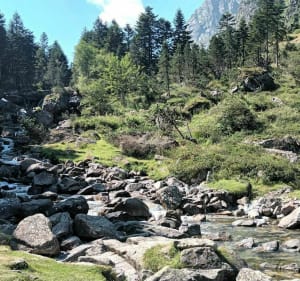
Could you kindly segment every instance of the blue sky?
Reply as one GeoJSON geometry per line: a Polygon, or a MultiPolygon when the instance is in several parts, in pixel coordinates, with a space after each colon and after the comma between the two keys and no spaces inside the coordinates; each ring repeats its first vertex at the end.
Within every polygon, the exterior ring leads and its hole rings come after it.
{"type": "Polygon", "coordinates": [[[37,41],[42,32],[46,32],[49,38],[49,43],[53,43],[54,39],[58,41],[71,61],[73,57],[74,47],[77,44],[84,27],[91,28],[95,19],[99,16],[105,21],[109,21],[113,18],[117,20],[120,25],[124,25],[126,21],[133,24],[138,16],[145,6],[152,6],[155,14],[172,21],[177,10],[180,8],[183,12],[187,21],[196,8],[200,6],[203,0],[0,0],[0,10],[5,16],[7,23],[11,18],[14,12],[18,12],[23,20],[25,27],[33,31],[37,41]]]}

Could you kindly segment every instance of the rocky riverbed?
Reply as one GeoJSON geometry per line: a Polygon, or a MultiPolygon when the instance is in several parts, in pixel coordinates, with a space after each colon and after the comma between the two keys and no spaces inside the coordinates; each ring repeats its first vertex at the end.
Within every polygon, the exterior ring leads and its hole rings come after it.
{"type": "Polygon", "coordinates": [[[42,255],[50,256],[65,262],[84,262],[112,266],[118,280],[187,280],[236,281],[275,280],[300,280],[300,229],[300,201],[287,197],[290,191],[289,187],[250,202],[251,189],[245,190],[245,194],[231,194],[225,191],[213,190],[204,185],[189,186],[175,178],[169,178],[163,181],[154,181],[139,173],[126,171],[117,167],[106,167],[88,160],[76,164],[70,161],[63,164],[56,165],[29,155],[16,155],[13,150],[13,141],[9,139],[0,139],[1,160],[0,165],[0,232],[11,236],[10,245],[13,249],[19,249],[42,255]],[[158,246],[161,254],[169,258],[170,249],[175,249],[180,262],[175,266],[153,269],[147,262],[146,256],[149,251],[158,246]]]}

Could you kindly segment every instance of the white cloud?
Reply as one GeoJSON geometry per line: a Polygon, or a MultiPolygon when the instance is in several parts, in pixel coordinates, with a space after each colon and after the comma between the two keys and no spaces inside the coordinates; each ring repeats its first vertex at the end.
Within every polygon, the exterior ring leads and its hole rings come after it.
{"type": "Polygon", "coordinates": [[[144,11],[144,7],[142,1],[143,0],[87,0],[89,3],[94,4],[100,7],[102,11],[99,16],[104,22],[110,22],[115,19],[119,25],[123,27],[127,24],[134,25],[140,14],[144,11]]]}

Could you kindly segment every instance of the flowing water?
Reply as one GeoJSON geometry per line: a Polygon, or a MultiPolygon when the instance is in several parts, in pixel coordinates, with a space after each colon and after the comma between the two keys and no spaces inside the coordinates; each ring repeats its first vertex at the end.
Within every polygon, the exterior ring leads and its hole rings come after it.
{"type": "MultiPolygon", "coordinates": [[[[300,230],[287,230],[278,228],[277,225],[272,225],[261,227],[234,227],[230,224],[237,218],[208,215],[207,218],[207,222],[203,222],[201,225],[201,229],[202,235],[207,235],[207,236],[221,232],[229,233],[232,238],[232,241],[222,242],[228,248],[239,254],[239,256],[247,262],[250,267],[259,270],[264,270],[259,266],[263,263],[267,263],[278,266],[282,266],[295,263],[300,267],[300,252],[284,252],[280,247],[279,251],[273,252],[259,252],[254,249],[243,249],[236,246],[236,243],[246,238],[252,237],[258,244],[278,240],[281,245],[284,241],[295,238],[300,239],[300,230]]],[[[300,278],[299,272],[265,270],[265,273],[272,276],[279,280],[292,278],[290,279],[300,278]]]]}

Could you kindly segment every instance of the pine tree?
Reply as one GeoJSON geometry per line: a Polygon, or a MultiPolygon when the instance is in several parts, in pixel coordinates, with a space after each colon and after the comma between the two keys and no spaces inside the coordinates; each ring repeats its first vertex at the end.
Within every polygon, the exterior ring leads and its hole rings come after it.
{"type": "Polygon", "coordinates": [[[174,52],[177,47],[181,48],[180,49],[180,51],[183,55],[184,47],[187,45],[185,44],[189,44],[192,42],[191,39],[190,31],[187,30],[187,25],[185,21],[184,16],[181,10],[177,10],[174,20],[173,47],[174,52]]]}
{"type": "Polygon", "coordinates": [[[38,47],[38,48],[35,55],[35,83],[38,88],[40,88],[44,89],[46,86],[45,75],[47,70],[48,56],[48,37],[46,33],[42,33],[38,47]]]}
{"type": "Polygon", "coordinates": [[[70,71],[68,66],[68,62],[66,57],[57,41],[55,41],[53,45],[50,47],[49,52],[49,57],[47,66],[47,70],[45,76],[47,83],[52,87],[60,86],[61,87],[66,86],[69,84],[70,80],[70,71]]]}
{"type": "Polygon", "coordinates": [[[124,55],[125,53],[124,34],[123,30],[119,27],[118,23],[114,20],[113,20],[108,28],[105,40],[105,49],[109,52],[111,52],[119,57],[124,55]]]}
{"type": "Polygon", "coordinates": [[[7,54],[9,59],[8,62],[8,67],[9,87],[15,89],[22,89],[31,88],[34,80],[34,60],[36,47],[34,43],[34,38],[32,33],[24,27],[23,23],[20,16],[16,13],[15,13],[9,25],[8,32],[8,50],[7,54]]]}
{"type": "Polygon", "coordinates": [[[164,88],[167,92],[168,98],[170,95],[170,53],[169,49],[168,44],[165,40],[162,46],[162,50],[160,56],[158,66],[159,64],[159,71],[158,75],[160,80],[161,80],[164,87],[164,88]]]}
{"type": "Polygon", "coordinates": [[[247,24],[244,18],[242,18],[239,24],[237,32],[237,39],[239,48],[239,55],[241,59],[241,65],[243,66],[245,65],[246,55],[246,46],[248,42],[249,36],[249,29],[247,24]]]}
{"type": "Polygon", "coordinates": [[[5,62],[6,54],[7,36],[6,34],[5,23],[4,15],[0,13],[0,88],[3,87],[3,78],[5,62]]]}
{"type": "Polygon", "coordinates": [[[180,45],[178,45],[175,50],[175,52],[172,57],[171,62],[171,67],[172,81],[176,82],[177,83],[182,83],[184,79],[183,69],[184,65],[184,56],[182,52],[181,53],[181,49],[180,45]]]}
{"type": "Polygon", "coordinates": [[[212,65],[211,67],[215,77],[218,79],[220,79],[223,72],[224,72],[226,64],[225,59],[226,54],[224,41],[222,37],[218,35],[214,35],[210,41],[209,48],[208,53],[209,51],[209,58],[212,65]]]}
{"type": "Polygon", "coordinates": [[[145,12],[141,14],[137,22],[135,31],[136,33],[133,39],[131,49],[131,54],[136,64],[142,67],[146,74],[150,75],[157,72],[157,65],[159,53],[161,46],[161,40],[159,36],[159,27],[157,17],[153,12],[151,7],[146,7],[145,12]]]}
{"type": "Polygon", "coordinates": [[[236,49],[235,34],[234,36],[235,31],[233,27],[235,24],[235,20],[234,16],[229,13],[226,13],[222,15],[222,16],[219,23],[219,27],[221,31],[221,35],[223,38],[224,43],[225,47],[226,59],[226,64],[229,69],[231,69],[234,62],[235,55],[236,49]]]}
{"type": "Polygon", "coordinates": [[[134,36],[134,31],[129,24],[127,24],[124,29],[124,35],[125,47],[126,45],[125,51],[128,52],[130,51],[130,48],[131,42],[134,36]]]}
{"type": "Polygon", "coordinates": [[[89,39],[91,37],[92,40],[98,48],[103,48],[105,44],[108,30],[108,28],[106,24],[104,24],[100,18],[97,18],[97,19],[94,24],[92,33],[90,35],[86,34],[87,39],[89,39]]]}

